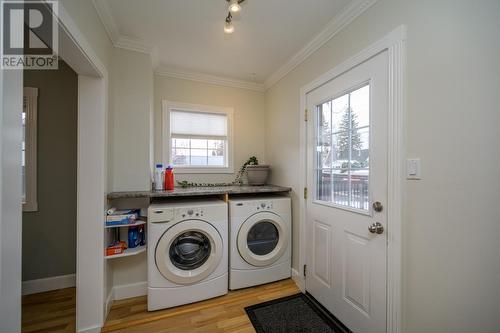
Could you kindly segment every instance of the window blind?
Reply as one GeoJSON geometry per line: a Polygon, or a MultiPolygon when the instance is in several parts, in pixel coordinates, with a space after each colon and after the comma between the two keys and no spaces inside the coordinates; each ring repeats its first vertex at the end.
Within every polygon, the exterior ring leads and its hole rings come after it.
{"type": "Polygon", "coordinates": [[[172,137],[196,136],[197,137],[227,139],[227,127],[228,120],[226,114],[212,113],[178,110],[170,110],[170,131],[172,137]]]}

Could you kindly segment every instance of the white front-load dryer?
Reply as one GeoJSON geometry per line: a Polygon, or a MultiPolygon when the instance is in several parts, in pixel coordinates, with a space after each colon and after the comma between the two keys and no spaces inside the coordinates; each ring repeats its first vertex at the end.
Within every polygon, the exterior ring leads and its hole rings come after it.
{"type": "Polygon", "coordinates": [[[271,282],[291,277],[291,202],[289,197],[254,197],[252,198],[238,198],[229,200],[230,232],[230,262],[229,289],[233,290],[271,282]]]}
{"type": "Polygon", "coordinates": [[[148,310],[151,311],[194,302],[226,294],[228,290],[228,220],[227,203],[215,199],[199,201],[177,201],[169,203],[153,204],[149,207],[148,214],[148,310]]]}

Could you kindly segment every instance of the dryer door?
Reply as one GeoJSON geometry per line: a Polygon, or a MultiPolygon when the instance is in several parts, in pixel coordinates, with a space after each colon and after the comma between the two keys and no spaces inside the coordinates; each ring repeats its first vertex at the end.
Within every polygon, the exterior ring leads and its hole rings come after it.
{"type": "Polygon", "coordinates": [[[238,233],[237,242],[238,250],[242,258],[251,265],[260,267],[270,265],[279,259],[285,251],[288,244],[288,228],[281,218],[276,214],[268,212],[261,212],[251,216],[242,224],[238,233]]]}
{"type": "Polygon", "coordinates": [[[217,230],[209,222],[198,220],[187,220],[178,223],[169,228],[161,237],[156,245],[155,256],[156,265],[160,273],[168,280],[180,284],[190,284],[198,282],[206,278],[216,269],[220,262],[223,255],[223,242],[221,237],[217,230]]]}

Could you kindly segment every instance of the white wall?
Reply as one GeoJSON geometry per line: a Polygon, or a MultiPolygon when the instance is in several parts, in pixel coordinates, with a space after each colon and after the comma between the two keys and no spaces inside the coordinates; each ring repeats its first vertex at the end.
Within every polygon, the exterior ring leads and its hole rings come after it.
{"type": "MultiPolygon", "coordinates": [[[[299,157],[299,89],[303,86],[380,38],[401,24],[408,26],[407,143],[407,157],[422,157],[424,178],[420,181],[408,181],[405,201],[403,258],[404,266],[404,332],[498,332],[500,301],[500,263],[498,259],[500,227],[497,207],[500,196],[500,179],[497,175],[500,164],[500,155],[496,146],[500,140],[498,102],[495,98],[500,90],[500,46],[498,35],[500,28],[500,1],[441,1],[381,0],[367,11],[271,89],[266,94],[267,125],[267,156],[275,171],[272,178],[273,183],[293,186],[295,199],[301,192],[298,181],[299,173],[295,162],[299,157]]],[[[294,200],[294,268],[298,266],[298,200],[294,200]]]]}
{"type": "Polygon", "coordinates": [[[23,88],[22,90],[23,81],[22,70],[12,70],[6,71],[0,70],[0,105],[1,109],[0,120],[0,332],[20,332],[21,328],[21,193],[21,156],[20,151],[22,134],[21,119],[23,88]]]}
{"type": "MultiPolygon", "coordinates": [[[[264,93],[245,89],[227,87],[181,79],[155,75],[154,85],[155,135],[155,162],[161,162],[162,140],[161,136],[162,112],[162,100],[215,106],[230,107],[234,109],[234,136],[233,140],[234,162],[234,169],[236,173],[242,164],[251,156],[255,155],[261,163],[266,162],[265,149],[265,104],[264,93]]],[[[176,180],[185,180],[203,182],[231,182],[235,179],[235,174],[204,174],[200,175],[176,174],[176,180]]]]}
{"type": "Polygon", "coordinates": [[[153,75],[151,57],[147,54],[115,48],[113,54],[111,77],[111,111],[109,120],[110,141],[110,191],[150,190],[151,186],[151,132],[150,119],[152,111],[153,75]]]}

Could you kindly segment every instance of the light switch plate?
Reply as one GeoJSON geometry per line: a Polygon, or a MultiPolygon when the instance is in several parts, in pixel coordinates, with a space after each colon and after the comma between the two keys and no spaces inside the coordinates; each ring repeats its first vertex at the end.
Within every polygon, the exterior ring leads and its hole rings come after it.
{"type": "Polygon", "coordinates": [[[407,159],[406,168],[406,178],[410,180],[417,180],[421,179],[421,162],[420,158],[413,158],[411,159],[407,159]]]}

